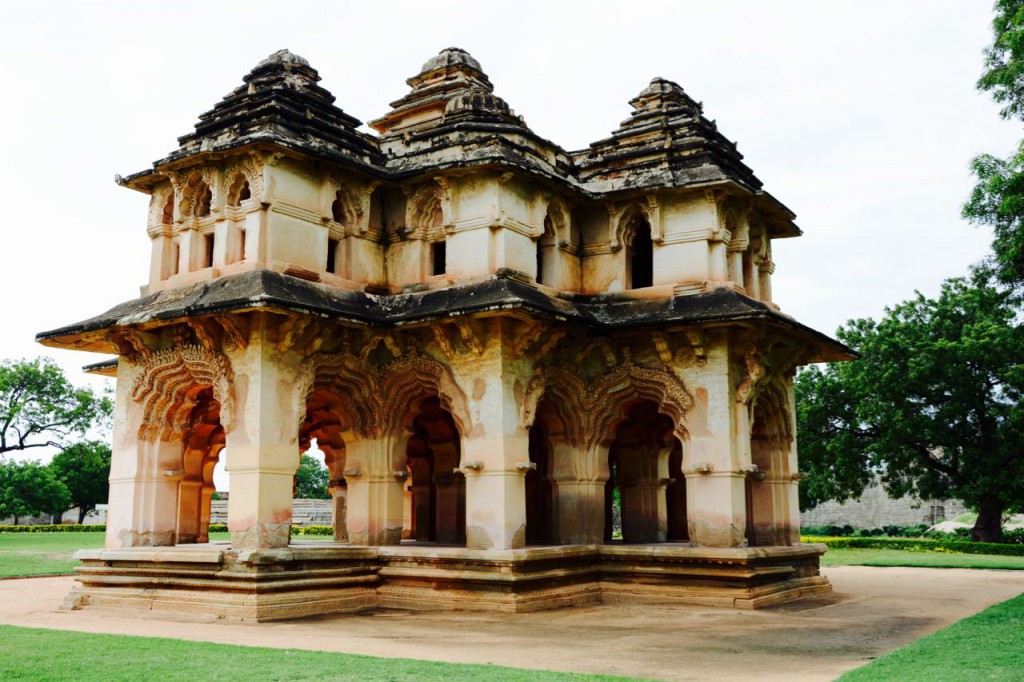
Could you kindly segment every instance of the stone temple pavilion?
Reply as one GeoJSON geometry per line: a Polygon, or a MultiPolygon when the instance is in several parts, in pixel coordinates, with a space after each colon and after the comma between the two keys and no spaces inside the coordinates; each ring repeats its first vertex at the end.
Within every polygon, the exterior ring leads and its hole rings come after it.
{"type": "Polygon", "coordinates": [[[116,407],[106,549],[83,552],[68,607],[137,609],[177,617],[267,620],[371,608],[531,610],[604,601],[653,601],[758,607],[831,589],[818,570],[823,546],[800,543],[793,376],[800,364],[850,358],[848,348],[782,314],[772,299],[773,245],[801,233],[790,210],[770,194],[696,101],[674,82],[655,77],[630,103],[632,112],[609,137],[572,153],[539,136],[499,97],[477,59],[451,47],[428,60],[368,135],[319,83],[318,73],[303,58],[283,50],[262,61],[153,167],[117,181],[151,197],[146,225],[153,249],[143,295],[88,320],[37,335],[46,346],[117,354],[89,369],[116,377],[116,407]],[[293,478],[300,456],[314,442],[326,454],[334,503],[334,537],[319,543],[291,539],[293,478]],[[207,541],[213,468],[224,457],[230,478],[229,543],[207,541]]]}

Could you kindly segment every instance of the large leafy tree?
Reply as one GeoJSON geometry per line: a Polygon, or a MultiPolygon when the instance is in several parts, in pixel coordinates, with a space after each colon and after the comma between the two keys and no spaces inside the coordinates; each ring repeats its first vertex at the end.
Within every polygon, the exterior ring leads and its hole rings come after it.
{"type": "Polygon", "coordinates": [[[108,396],[99,395],[87,388],[75,388],[53,361],[46,358],[38,358],[34,360],[0,361],[0,456],[7,452],[37,448],[64,448],[73,435],[82,435],[108,418],[112,410],[112,403],[108,396]]]}
{"type": "MultiPolygon", "coordinates": [[[[987,154],[980,155],[971,162],[971,169],[978,181],[963,209],[963,216],[975,223],[989,225],[994,228],[993,259],[1002,282],[1024,288],[1024,144],[1006,159],[987,154]]],[[[977,84],[979,89],[990,92],[994,100],[1003,106],[1000,113],[1006,119],[1024,119],[1024,0],[998,0],[995,5],[993,44],[985,51],[985,70],[977,84]]]]}
{"type": "Polygon", "coordinates": [[[0,518],[13,517],[16,525],[22,517],[37,515],[57,515],[70,507],[71,496],[66,486],[58,480],[50,469],[41,463],[32,461],[20,462],[0,462],[0,518]]]}
{"type": "Polygon", "coordinates": [[[887,310],[881,322],[868,319],[851,321],[837,335],[862,355],[859,361],[810,368],[797,376],[798,424],[802,465],[811,476],[801,492],[803,508],[822,500],[856,498],[877,474],[890,496],[912,495],[922,499],[956,497],[980,513],[971,534],[977,541],[999,541],[1003,514],[1024,508],[1024,411],[1020,405],[1024,382],[1024,328],[1016,324],[1017,308],[1008,291],[990,285],[985,275],[977,273],[972,279],[959,278],[946,281],[939,296],[932,300],[921,295],[887,310]]]}
{"type": "Polygon", "coordinates": [[[78,507],[78,523],[83,523],[87,514],[99,504],[107,502],[109,491],[109,477],[111,462],[111,450],[107,444],[95,440],[71,445],[54,456],[50,463],[50,467],[56,478],[66,486],[70,494],[71,506],[78,507]]]}
{"type": "Polygon", "coordinates": [[[300,464],[295,476],[296,480],[295,497],[303,499],[327,499],[331,496],[328,491],[328,486],[330,478],[328,469],[315,458],[309,455],[301,455],[300,464]]]}

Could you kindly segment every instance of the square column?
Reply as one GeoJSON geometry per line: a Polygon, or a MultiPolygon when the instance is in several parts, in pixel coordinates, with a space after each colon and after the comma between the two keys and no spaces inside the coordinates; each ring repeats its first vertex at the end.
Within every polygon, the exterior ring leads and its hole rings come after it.
{"type": "Polygon", "coordinates": [[[689,445],[684,445],[684,473],[686,480],[689,538],[693,546],[712,547],[743,547],[746,543],[745,535],[747,519],[746,510],[745,475],[740,471],[742,457],[740,448],[745,441],[747,450],[745,460],[749,464],[749,431],[746,418],[747,406],[737,400],[735,385],[740,382],[730,367],[728,336],[720,335],[714,340],[710,337],[705,364],[687,371],[687,380],[694,393],[694,406],[688,416],[689,445]]]}
{"type": "Polygon", "coordinates": [[[271,340],[268,321],[261,318],[253,331],[248,345],[231,356],[235,377],[235,409],[232,422],[226,430],[226,468],[230,475],[230,494],[228,508],[228,524],[234,549],[252,549],[288,547],[292,515],[293,478],[299,463],[298,429],[305,410],[305,393],[302,378],[309,369],[298,354],[278,352],[271,340]]]}
{"type": "Polygon", "coordinates": [[[466,543],[468,549],[511,549],[524,547],[526,543],[525,468],[521,472],[515,468],[515,461],[528,462],[528,437],[524,434],[519,437],[466,439],[463,443],[463,465],[466,472],[466,543]],[[518,461],[515,453],[520,453],[518,461]]]}
{"type": "Polygon", "coordinates": [[[400,544],[403,531],[405,495],[404,487],[405,479],[404,472],[404,462],[400,470],[394,463],[396,452],[404,452],[404,439],[395,434],[372,437],[359,437],[347,432],[345,438],[347,454],[345,476],[347,482],[346,521],[348,539],[351,544],[371,546],[400,544]]]}
{"type": "Polygon", "coordinates": [[[118,364],[114,419],[106,541],[107,548],[174,545],[176,541],[178,485],[181,475],[183,444],[181,440],[171,441],[161,440],[159,435],[146,436],[141,432],[144,421],[143,406],[131,398],[132,384],[143,368],[123,361],[118,364]]]}

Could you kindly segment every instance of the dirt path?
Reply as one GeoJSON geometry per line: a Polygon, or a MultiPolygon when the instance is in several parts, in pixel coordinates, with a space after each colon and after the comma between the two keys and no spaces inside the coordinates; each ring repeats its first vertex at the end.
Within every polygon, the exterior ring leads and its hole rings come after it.
{"type": "Polygon", "coordinates": [[[156,636],[258,646],[298,648],[443,661],[489,663],[519,667],[627,675],[669,680],[827,680],[912,640],[1024,592],[1024,571],[993,571],[950,569],[828,567],[825,571],[835,586],[833,594],[755,612],[709,608],[607,605],[596,607],[562,609],[532,614],[378,612],[371,615],[332,616],[313,620],[265,624],[179,623],[85,611],[57,610],[73,581],[68,577],[0,581],[0,623],[104,633],[156,636]]]}

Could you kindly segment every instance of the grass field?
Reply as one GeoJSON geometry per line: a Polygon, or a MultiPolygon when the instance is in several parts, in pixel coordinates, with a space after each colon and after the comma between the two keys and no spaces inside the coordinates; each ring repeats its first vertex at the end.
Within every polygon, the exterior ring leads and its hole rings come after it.
{"type": "Polygon", "coordinates": [[[276,680],[370,680],[415,681],[427,680],[486,681],[622,680],[626,678],[526,670],[487,665],[453,664],[402,659],[388,659],[328,652],[248,647],[160,638],[122,636],[0,626],[0,680],[102,680],[106,682],[141,680],[195,680],[221,678],[276,680]]]}
{"type": "Polygon", "coordinates": [[[822,566],[840,566],[849,565],[887,567],[965,568],[987,569],[1024,570],[1024,556],[1006,556],[936,552],[910,551],[890,549],[838,549],[830,548],[821,561],[822,566]]]}
{"type": "Polygon", "coordinates": [[[0,577],[59,574],[71,572],[77,563],[71,558],[75,551],[82,548],[95,548],[102,547],[104,543],[104,534],[100,532],[86,533],[0,533],[0,577]]]}
{"type": "Polygon", "coordinates": [[[911,643],[839,678],[843,682],[878,682],[896,680],[903,682],[957,682],[963,680],[996,680],[1009,682],[1024,680],[1024,649],[1021,645],[1024,631],[1024,594],[911,643]]]}
{"type": "MultiPolygon", "coordinates": [[[[71,556],[79,549],[104,547],[104,532],[67,533],[53,532],[55,533],[0,533],[0,578],[40,575],[51,575],[72,572],[77,563],[71,556]]],[[[228,539],[228,533],[213,534],[215,540],[228,539]]]]}

